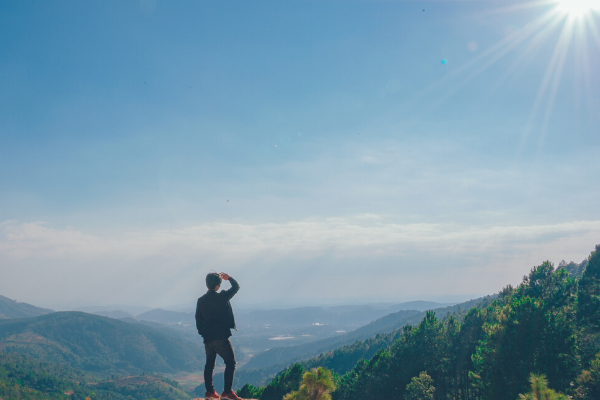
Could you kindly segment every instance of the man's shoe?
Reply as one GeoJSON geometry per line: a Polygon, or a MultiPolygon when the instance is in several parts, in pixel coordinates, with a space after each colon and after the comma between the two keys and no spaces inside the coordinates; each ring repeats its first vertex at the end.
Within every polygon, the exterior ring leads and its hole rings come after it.
{"type": "Polygon", "coordinates": [[[205,392],[205,399],[210,400],[219,400],[220,398],[220,397],[216,392],[212,391],[213,392],[205,392]]]}
{"type": "Polygon", "coordinates": [[[237,395],[232,389],[231,391],[225,392],[222,393],[221,396],[222,399],[235,400],[244,400],[238,396],[237,395]]]}

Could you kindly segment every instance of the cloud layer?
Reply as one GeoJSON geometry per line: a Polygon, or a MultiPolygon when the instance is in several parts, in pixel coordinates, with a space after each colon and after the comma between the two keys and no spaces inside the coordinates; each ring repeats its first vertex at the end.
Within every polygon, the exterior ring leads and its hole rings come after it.
{"type": "Polygon", "coordinates": [[[68,305],[109,304],[123,303],[156,306],[188,303],[202,291],[203,275],[210,270],[227,271],[240,279],[244,288],[239,297],[243,302],[281,305],[306,302],[395,301],[411,298],[441,298],[445,296],[491,293],[510,283],[515,284],[533,266],[547,259],[557,262],[563,259],[581,261],[600,239],[600,221],[579,221],[549,225],[505,226],[463,226],[455,224],[398,223],[380,215],[358,215],[344,218],[316,218],[280,223],[209,223],[173,229],[129,231],[110,236],[80,231],[74,228],[56,229],[39,222],[23,223],[8,221],[1,224],[0,258],[4,278],[0,284],[2,294],[45,306],[64,307],[68,305]]]}

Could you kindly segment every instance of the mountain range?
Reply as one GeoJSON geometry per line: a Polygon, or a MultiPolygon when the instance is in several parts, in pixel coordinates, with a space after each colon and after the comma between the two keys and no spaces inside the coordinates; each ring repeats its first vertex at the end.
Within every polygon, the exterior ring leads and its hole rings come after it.
{"type": "Polygon", "coordinates": [[[0,319],[23,318],[33,317],[48,314],[54,312],[54,310],[37,307],[30,304],[16,301],[8,298],[4,296],[0,295],[0,319]]]}
{"type": "MultiPolygon", "coordinates": [[[[339,327],[356,327],[361,326],[390,313],[402,310],[416,310],[421,311],[448,306],[455,303],[441,303],[426,301],[413,301],[395,304],[365,305],[348,305],[323,307],[319,306],[276,309],[236,310],[236,320],[238,325],[249,328],[268,325],[286,326],[291,327],[310,326],[315,324],[326,325],[333,325],[339,327]]],[[[139,321],[145,321],[158,323],[166,325],[181,324],[194,324],[195,320],[194,312],[185,312],[168,310],[157,308],[135,315],[125,311],[113,308],[105,309],[87,307],[89,308],[77,310],[118,319],[127,318],[133,318],[139,321]]]]}
{"type": "MultiPolygon", "coordinates": [[[[529,371],[542,371],[564,391],[574,394],[591,392],[600,380],[600,356],[597,347],[600,295],[600,249],[599,245],[590,258],[579,264],[561,262],[557,270],[548,262],[534,268],[518,288],[508,286],[497,294],[446,307],[430,307],[435,304],[419,302],[387,306],[304,307],[295,309],[242,311],[239,318],[250,332],[236,335],[236,353],[248,354],[248,346],[260,347],[271,341],[274,346],[241,362],[233,386],[238,388],[245,383],[260,385],[270,382],[263,389],[245,385],[241,392],[262,400],[277,400],[289,391],[306,369],[326,366],[338,375],[340,389],[335,393],[335,400],[355,400],[354,393],[365,395],[373,388],[382,398],[386,380],[403,381],[393,389],[398,397],[415,374],[428,370],[446,398],[460,392],[464,399],[477,397],[484,391],[495,398],[510,400],[524,390],[529,371]],[[287,346],[288,338],[268,337],[277,331],[269,323],[281,320],[280,331],[297,334],[305,341],[287,346]],[[333,330],[337,326],[351,326],[364,318],[371,321],[347,332],[333,330]],[[510,385],[495,378],[507,374],[513,377],[510,385]],[[301,332],[321,332],[322,337],[301,332]],[[261,346],[253,345],[260,338],[261,346]]],[[[134,315],[117,310],[94,310],[120,319],[80,312],[54,312],[0,296],[0,398],[55,399],[69,393],[81,394],[94,390],[98,399],[190,398],[176,383],[155,374],[202,370],[204,356],[201,341],[194,329],[193,314],[157,309],[134,315]]],[[[216,386],[222,385],[222,373],[215,376],[216,386]]],[[[195,394],[204,391],[201,384],[194,390],[195,394]]],[[[586,394],[582,399],[598,399],[586,394]]]]}

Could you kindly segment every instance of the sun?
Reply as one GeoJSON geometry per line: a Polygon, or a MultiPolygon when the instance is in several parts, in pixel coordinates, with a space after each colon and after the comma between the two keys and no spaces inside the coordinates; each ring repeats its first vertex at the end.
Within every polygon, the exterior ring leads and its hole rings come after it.
{"type": "Polygon", "coordinates": [[[571,16],[580,17],[586,14],[595,9],[597,10],[600,9],[600,0],[557,0],[558,5],[558,9],[562,12],[571,16]]]}

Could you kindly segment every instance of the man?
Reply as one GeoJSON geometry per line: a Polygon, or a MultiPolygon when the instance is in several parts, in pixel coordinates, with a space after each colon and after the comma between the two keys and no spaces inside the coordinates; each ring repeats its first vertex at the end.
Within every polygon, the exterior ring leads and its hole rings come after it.
{"type": "Polygon", "coordinates": [[[205,399],[217,399],[242,400],[232,389],[234,374],[236,363],[234,352],[230,339],[232,329],[236,329],[232,308],[229,300],[239,291],[239,284],[226,273],[209,273],[206,277],[207,292],[197,300],[196,321],[198,333],[203,336],[206,354],[206,362],[204,372],[204,379],[206,390],[205,399]],[[224,376],[224,391],[220,397],[215,391],[213,384],[213,372],[217,354],[224,360],[226,366],[224,376]],[[231,285],[231,289],[218,292],[223,280],[228,280],[231,285]]]}

